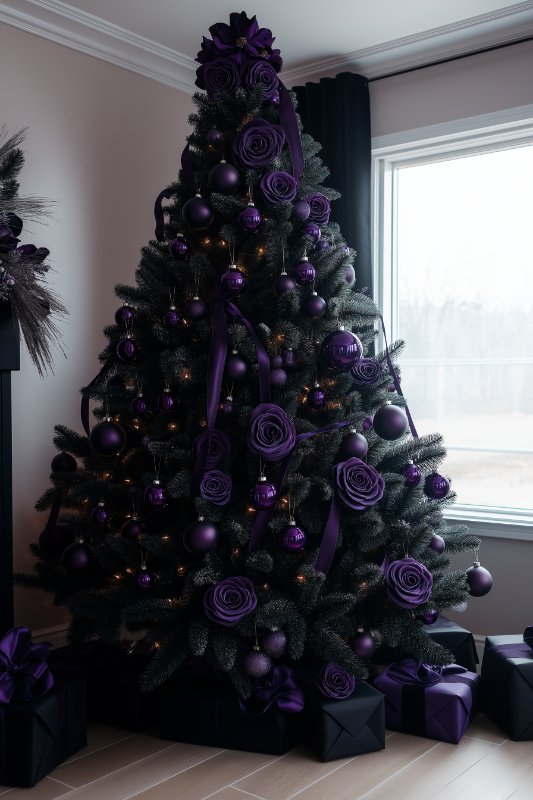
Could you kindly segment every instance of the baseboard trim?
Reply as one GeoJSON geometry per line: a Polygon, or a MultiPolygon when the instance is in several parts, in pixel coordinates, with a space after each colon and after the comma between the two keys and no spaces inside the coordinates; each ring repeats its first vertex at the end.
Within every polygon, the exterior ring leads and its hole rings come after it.
{"type": "Polygon", "coordinates": [[[51,648],[53,649],[64,646],[67,642],[66,636],[68,628],[67,623],[50,627],[34,630],[32,634],[33,641],[37,643],[48,642],[51,644],[51,648]]]}

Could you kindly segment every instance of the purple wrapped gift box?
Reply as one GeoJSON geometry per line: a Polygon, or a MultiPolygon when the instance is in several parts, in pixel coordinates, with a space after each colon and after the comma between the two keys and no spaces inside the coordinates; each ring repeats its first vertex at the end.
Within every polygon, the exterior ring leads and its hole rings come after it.
{"type": "Polygon", "coordinates": [[[412,658],[408,658],[388,666],[374,681],[374,686],[385,695],[385,716],[386,728],[457,744],[464,734],[476,709],[479,689],[479,676],[457,665],[450,665],[439,669],[419,662],[412,658]]]}

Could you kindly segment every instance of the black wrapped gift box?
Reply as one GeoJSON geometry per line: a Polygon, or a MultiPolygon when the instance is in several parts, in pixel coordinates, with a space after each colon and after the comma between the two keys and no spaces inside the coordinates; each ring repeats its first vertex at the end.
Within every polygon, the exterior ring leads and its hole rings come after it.
{"type": "Polygon", "coordinates": [[[533,740],[533,652],[519,635],[504,635],[500,636],[487,636],[481,672],[481,709],[502,728],[511,739],[519,741],[533,740]]]}
{"type": "Polygon", "coordinates": [[[385,698],[381,693],[363,681],[357,683],[354,693],[346,700],[331,700],[316,692],[306,698],[306,706],[304,712],[304,741],[321,761],[328,761],[380,750],[385,747],[385,698]]]}
{"type": "Polygon", "coordinates": [[[86,745],[86,711],[85,678],[80,671],[52,669],[56,684],[41,697],[29,702],[0,704],[0,784],[22,787],[32,787],[67,758],[86,745]]]}
{"type": "Polygon", "coordinates": [[[476,672],[479,661],[472,633],[443,616],[441,614],[435,623],[423,627],[424,632],[428,634],[435,642],[444,646],[454,654],[456,663],[472,672],[476,672]]]}

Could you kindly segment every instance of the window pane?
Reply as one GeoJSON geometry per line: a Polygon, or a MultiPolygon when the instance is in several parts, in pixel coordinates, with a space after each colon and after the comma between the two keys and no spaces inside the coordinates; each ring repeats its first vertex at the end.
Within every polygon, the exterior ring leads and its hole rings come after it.
{"type": "Polygon", "coordinates": [[[533,200],[533,145],[397,169],[398,211],[397,217],[399,334],[408,344],[402,362],[403,386],[419,432],[441,431],[450,454],[443,470],[450,473],[460,503],[533,510],[533,200]]]}

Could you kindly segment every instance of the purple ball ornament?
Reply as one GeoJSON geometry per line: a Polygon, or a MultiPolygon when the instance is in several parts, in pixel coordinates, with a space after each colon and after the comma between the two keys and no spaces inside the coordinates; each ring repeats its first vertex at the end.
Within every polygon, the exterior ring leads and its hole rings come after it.
{"type": "Polygon", "coordinates": [[[106,525],[109,521],[111,516],[103,501],[101,501],[91,510],[91,517],[92,521],[99,525],[106,525]]]}
{"type": "Polygon", "coordinates": [[[16,248],[18,254],[19,254],[23,257],[29,257],[34,255],[37,251],[37,247],[33,244],[23,244],[16,248]]]}
{"type": "Polygon", "coordinates": [[[316,223],[312,222],[306,222],[302,227],[301,231],[302,235],[311,237],[315,243],[318,242],[321,237],[321,231],[319,227],[316,223]]]}
{"type": "Polygon", "coordinates": [[[247,373],[248,367],[246,362],[238,353],[235,349],[234,349],[227,359],[225,369],[226,375],[229,380],[237,382],[243,380],[247,373]]]}
{"type": "Polygon", "coordinates": [[[315,385],[310,389],[307,394],[307,402],[310,408],[317,410],[322,409],[325,403],[326,399],[326,395],[325,391],[321,388],[318,382],[315,382],[315,385]]]}
{"type": "Polygon", "coordinates": [[[402,472],[405,479],[405,485],[412,488],[418,486],[421,480],[421,471],[420,467],[410,460],[403,469],[402,472]]]}
{"type": "Polygon", "coordinates": [[[51,466],[51,472],[75,472],[77,469],[77,463],[75,458],[67,452],[60,452],[52,459],[51,466]]]}
{"type": "Polygon", "coordinates": [[[246,279],[243,273],[239,270],[235,264],[230,264],[228,269],[223,274],[221,277],[221,282],[224,292],[233,297],[239,296],[244,289],[246,284],[246,279]]]}
{"type": "Polygon", "coordinates": [[[152,575],[148,572],[147,567],[143,564],[140,571],[136,574],[135,579],[137,585],[140,590],[146,590],[150,588],[152,584],[153,580],[152,575]]]}
{"type": "Polygon", "coordinates": [[[283,363],[286,369],[290,370],[296,368],[296,358],[294,352],[291,348],[286,348],[283,352],[283,363]]]}
{"type": "Polygon", "coordinates": [[[120,535],[129,540],[129,541],[138,542],[144,531],[143,526],[136,515],[132,515],[132,517],[123,524],[120,530],[120,535]]]}
{"type": "Polygon", "coordinates": [[[388,400],[374,415],[373,420],[373,424],[374,430],[380,438],[389,441],[393,441],[402,437],[408,429],[408,419],[404,410],[398,406],[394,405],[388,400]]]}
{"type": "Polygon", "coordinates": [[[214,218],[213,211],[207,203],[198,192],[195,197],[191,198],[184,203],[181,214],[184,222],[193,230],[205,230],[212,222],[214,218]]]}
{"type": "Polygon", "coordinates": [[[183,536],[183,543],[186,550],[193,555],[202,555],[215,548],[218,542],[218,530],[212,523],[206,522],[203,516],[199,516],[197,521],[189,524],[185,529],[183,536]]]}
{"type": "Polygon", "coordinates": [[[309,203],[305,199],[301,199],[295,201],[293,205],[293,213],[292,215],[295,221],[303,223],[307,220],[311,212],[311,208],[309,203]]]}
{"type": "Polygon", "coordinates": [[[305,548],[306,542],[306,535],[302,529],[296,525],[295,519],[290,519],[289,524],[282,534],[280,540],[280,545],[283,551],[290,553],[299,553],[305,548]]]}
{"type": "Polygon", "coordinates": [[[206,135],[206,142],[212,146],[215,146],[219,144],[224,140],[224,136],[222,132],[215,128],[211,128],[206,135]]]}
{"type": "Polygon", "coordinates": [[[295,290],[296,286],[294,281],[287,273],[284,268],[278,277],[277,276],[274,282],[274,294],[279,297],[287,292],[291,292],[295,290]]]}
{"type": "Polygon", "coordinates": [[[133,414],[141,417],[147,414],[149,410],[149,407],[147,402],[141,392],[132,400],[130,408],[133,414]]]}
{"type": "Polygon", "coordinates": [[[360,360],[363,350],[362,345],[358,337],[350,331],[345,330],[342,325],[338,330],[331,333],[323,340],[321,347],[321,358],[324,364],[330,369],[344,372],[349,370],[360,360]]]}
{"type": "Polygon", "coordinates": [[[110,456],[117,455],[124,447],[126,443],[126,435],[122,427],[113,421],[110,417],[107,417],[92,428],[89,439],[92,447],[100,456],[110,456]]]}
{"type": "Polygon", "coordinates": [[[373,418],[371,417],[367,417],[363,420],[362,427],[364,431],[372,430],[373,426],[373,418]]]}
{"type": "Polygon", "coordinates": [[[439,616],[439,611],[435,609],[423,613],[416,617],[426,625],[430,625],[434,624],[437,620],[439,616]]]}
{"type": "Polygon", "coordinates": [[[327,306],[326,301],[315,292],[314,290],[305,300],[303,304],[303,310],[305,314],[313,320],[316,321],[323,317],[327,306]]]}
{"type": "Polygon", "coordinates": [[[272,508],[276,504],[277,498],[277,490],[275,486],[266,479],[266,476],[260,476],[254,487],[252,489],[250,495],[250,499],[253,506],[258,510],[264,510],[272,508]]]}
{"type": "Polygon", "coordinates": [[[250,677],[257,678],[263,677],[269,673],[272,667],[272,663],[269,657],[260,650],[259,646],[254,646],[253,650],[244,657],[244,666],[245,670],[250,677]]]}
{"type": "Polygon", "coordinates": [[[90,547],[86,545],[82,538],[77,539],[64,550],[61,561],[64,567],[68,572],[77,573],[85,572],[93,563],[93,553],[90,547]]]}
{"type": "Polygon", "coordinates": [[[171,305],[169,309],[165,314],[163,318],[163,323],[167,328],[171,329],[175,328],[179,326],[181,321],[181,317],[177,311],[175,306],[171,305]]]}
{"type": "Polygon", "coordinates": [[[159,508],[166,504],[166,492],[158,479],[155,479],[145,490],[144,497],[147,503],[153,507],[159,508]]]}
{"type": "Polygon", "coordinates": [[[283,357],[279,355],[274,355],[271,359],[271,368],[274,369],[278,369],[283,367],[283,357]]]}
{"type": "Polygon", "coordinates": [[[139,349],[136,341],[129,335],[119,341],[116,348],[116,352],[119,359],[124,363],[130,363],[136,360],[139,353],[139,349]]]}
{"type": "Polygon", "coordinates": [[[436,553],[441,554],[445,551],[446,546],[445,541],[441,536],[437,534],[433,534],[428,546],[436,552],[436,553]]]}
{"type": "Polygon", "coordinates": [[[351,639],[350,644],[351,648],[356,656],[360,658],[371,658],[375,651],[375,640],[372,634],[368,631],[364,631],[363,629],[359,629],[354,637],[351,639]]]}
{"type": "Polygon", "coordinates": [[[320,239],[317,243],[314,249],[318,252],[323,252],[329,250],[331,247],[331,242],[327,239],[320,239]]]}
{"type": "Polygon", "coordinates": [[[166,387],[161,395],[159,396],[157,401],[159,410],[164,413],[168,413],[172,411],[177,404],[177,399],[175,395],[173,395],[168,387],[166,387]]]}
{"type": "Polygon", "coordinates": [[[212,191],[224,194],[229,194],[233,192],[238,188],[240,181],[240,174],[236,167],[222,159],[219,164],[215,165],[209,172],[208,180],[209,186],[212,191]]]}
{"type": "Polygon", "coordinates": [[[352,428],[343,439],[339,451],[339,456],[343,461],[353,457],[364,459],[368,452],[368,441],[364,436],[352,428]]]}
{"type": "Polygon", "coordinates": [[[316,274],[315,268],[306,255],[294,268],[294,280],[301,286],[309,284],[314,281],[316,274]]]}
{"type": "Polygon", "coordinates": [[[218,409],[220,414],[224,416],[230,416],[233,412],[233,397],[229,394],[223,401],[219,403],[218,409]]]}
{"type": "Polygon", "coordinates": [[[282,630],[276,629],[275,630],[268,632],[261,637],[261,646],[266,655],[273,659],[281,658],[285,654],[287,643],[287,638],[285,633],[282,630]]]}
{"type": "Polygon", "coordinates": [[[115,313],[115,320],[117,325],[126,328],[130,324],[131,324],[134,318],[134,309],[130,306],[124,303],[115,313]]]}
{"type": "Polygon", "coordinates": [[[429,499],[440,500],[447,496],[447,495],[450,490],[450,481],[444,476],[434,471],[427,476],[424,483],[424,492],[429,499]]]}
{"type": "Polygon", "coordinates": [[[252,202],[249,202],[246,207],[238,216],[238,222],[245,232],[256,232],[262,223],[262,215],[252,202]]]}
{"type": "Polygon", "coordinates": [[[169,246],[169,250],[172,256],[178,260],[184,260],[189,254],[190,247],[189,244],[183,235],[184,234],[177,234],[176,238],[170,241],[169,246]]]}
{"type": "Polygon", "coordinates": [[[205,317],[206,312],[206,308],[204,303],[198,296],[194,296],[187,306],[187,317],[193,321],[197,321],[205,317]]]}
{"type": "Polygon", "coordinates": [[[286,371],[282,368],[275,368],[271,370],[270,375],[271,385],[280,388],[286,385],[288,377],[286,371]]]}
{"type": "Polygon", "coordinates": [[[47,556],[56,558],[62,555],[66,548],[73,543],[74,538],[72,532],[68,527],[59,525],[48,526],[47,524],[40,535],[38,542],[40,548],[47,556]]]}
{"type": "Polygon", "coordinates": [[[480,565],[479,561],[475,560],[472,566],[466,572],[466,578],[470,595],[476,597],[481,597],[487,594],[491,589],[493,585],[493,580],[489,571],[480,565]]]}
{"type": "Polygon", "coordinates": [[[345,280],[348,285],[352,286],[355,282],[356,276],[355,271],[353,265],[351,265],[351,264],[347,266],[345,276],[345,280]]]}

